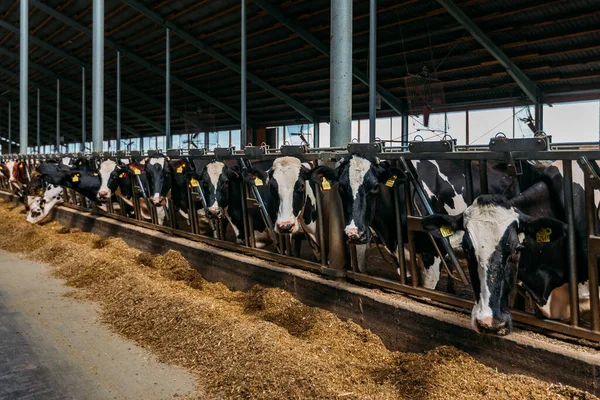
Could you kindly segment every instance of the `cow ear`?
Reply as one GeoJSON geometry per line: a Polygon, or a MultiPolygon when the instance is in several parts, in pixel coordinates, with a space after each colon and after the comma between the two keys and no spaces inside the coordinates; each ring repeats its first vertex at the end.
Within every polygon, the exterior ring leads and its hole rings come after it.
{"type": "Polygon", "coordinates": [[[434,214],[423,217],[422,221],[422,225],[425,231],[438,238],[445,238],[453,235],[456,231],[460,231],[464,230],[463,221],[463,215],[462,213],[458,215],[434,214]]]}
{"type": "Polygon", "coordinates": [[[406,182],[407,178],[404,172],[398,168],[394,167],[390,167],[389,165],[385,167],[380,166],[376,168],[376,175],[379,182],[382,183],[391,188],[399,184],[406,182]]]}
{"type": "Polygon", "coordinates": [[[311,173],[312,173],[311,169],[308,168],[303,165],[302,164],[300,172],[300,176],[303,181],[306,181],[311,179],[311,173]]]}
{"type": "Polygon", "coordinates": [[[310,176],[310,180],[316,184],[321,185],[324,181],[323,179],[332,183],[337,182],[337,175],[335,171],[329,167],[325,166],[318,166],[312,170],[310,176]]]}
{"type": "Polygon", "coordinates": [[[565,237],[567,230],[567,225],[561,221],[547,217],[542,217],[537,219],[521,220],[520,218],[519,230],[532,239],[539,243],[545,243],[554,242],[565,237]]]}
{"type": "Polygon", "coordinates": [[[268,176],[266,172],[256,168],[251,167],[243,170],[242,175],[245,182],[251,185],[262,186],[267,180],[268,176]]]}
{"type": "Polygon", "coordinates": [[[226,175],[228,179],[233,180],[239,179],[240,175],[239,175],[237,166],[235,166],[232,168],[226,167],[225,170],[226,175]]]}

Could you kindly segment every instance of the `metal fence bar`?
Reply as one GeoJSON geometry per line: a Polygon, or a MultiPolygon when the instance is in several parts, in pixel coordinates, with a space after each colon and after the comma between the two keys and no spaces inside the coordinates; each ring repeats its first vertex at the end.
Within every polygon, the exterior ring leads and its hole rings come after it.
{"type": "Polygon", "coordinates": [[[573,191],[573,187],[572,162],[563,162],[563,168],[564,182],[563,182],[566,213],[566,217],[568,228],[567,240],[568,250],[569,288],[570,306],[571,314],[570,321],[572,326],[579,326],[579,312],[577,266],[576,244],[574,218],[573,191]]]}

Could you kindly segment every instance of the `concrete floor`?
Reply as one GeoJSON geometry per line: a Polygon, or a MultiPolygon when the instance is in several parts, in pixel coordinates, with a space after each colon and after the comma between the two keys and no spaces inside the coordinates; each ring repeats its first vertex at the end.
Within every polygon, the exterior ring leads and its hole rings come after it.
{"type": "Polygon", "coordinates": [[[58,280],[49,277],[44,265],[20,259],[14,255],[0,250],[0,399],[165,399],[188,394],[194,389],[193,377],[184,370],[161,364],[147,351],[109,331],[106,327],[97,322],[97,310],[95,305],[62,296],[68,289],[58,280]]]}

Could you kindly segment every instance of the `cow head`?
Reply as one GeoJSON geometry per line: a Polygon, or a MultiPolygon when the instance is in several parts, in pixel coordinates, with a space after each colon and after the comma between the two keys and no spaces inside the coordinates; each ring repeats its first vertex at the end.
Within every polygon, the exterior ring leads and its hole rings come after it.
{"type": "Polygon", "coordinates": [[[512,317],[510,311],[510,302],[516,279],[520,254],[530,249],[532,243],[551,243],[563,238],[567,226],[560,221],[546,217],[534,219],[515,208],[505,197],[496,195],[479,196],[462,214],[454,215],[434,214],[423,218],[423,226],[426,231],[439,238],[448,237],[459,230],[465,232],[462,245],[467,259],[476,302],[472,312],[472,321],[474,329],[479,332],[506,335],[512,331],[512,317]]]}
{"type": "Polygon", "coordinates": [[[63,191],[62,187],[49,184],[42,196],[33,198],[29,205],[29,212],[26,221],[33,224],[39,223],[47,217],[54,206],[63,202],[63,191]]]}
{"type": "Polygon", "coordinates": [[[170,189],[170,173],[166,164],[169,160],[165,157],[157,154],[146,159],[145,164],[145,169],[148,181],[151,201],[156,206],[161,206],[165,204],[165,199],[167,194],[170,189]]]}
{"type": "Polygon", "coordinates": [[[275,220],[275,230],[279,233],[297,233],[300,229],[300,224],[299,217],[306,203],[307,197],[312,196],[311,202],[315,203],[314,194],[311,187],[306,182],[310,180],[311,174],[311,170],[302,164],[300,160],[294,157],[285,156],[275,159],[271,168],[267,173],[256,168],[251,168],[244,171],[244,178],[249,184],[257,186],[268,185],[271,195],[272,202],[270,209],[270,213],[275,220]]]}
{"type": "Polygon", "coordinates": [[[381,162],[376,158],[355,154],[346,159],[343,159],[337,168],[336,173],[339,184],[339,191],[342,199],[344,216],[346,225],[344,231],[349,243],[356,244],[365,244],[369,242],[371,236],[369,227],[373,219],[378,197],[381,191],[394,186],[405,179],[405,175],[399,170],[390,166],[388,162],[381,162]]]}
{"type": "Polygon", "coordinates": [[[3,173],[6,168],[5,176],[7,176],[10,184],[15,188],[20,189],[23,183],[25,183],[27,179],[25,168],[25,164],[21,161],[16,161],[12,160],[3,165],[3,173]]]}
{"type": "Polygon", "coordinates": [[[72,188],[83,195],[87,198],[95,203],[98,203],[98,192],[100,188],[100,177],[98,171],[88,170],[71,170],[66,173],[66,179],[60,185],[68,186],[72,188]]]}
{"type": "Polygon", "coordinates": [[[218,218],[229,206],[230,189],[230,184],[238,184],[240,177],[238,173],[220,161],[212,161],[204,167],[200,177],[202,185],[206,198],[208,206],[209,216],[213,218],[218,218]]]}
{"type": "Polygon", "coordinates": [[[119,169],[116,162],[112,160],[106,160],[101,163],[99,168],[100,186],[97,196],[98,201],[105,202],[109,200],[113,192],[118,188],[119,184],[119,169]]]}

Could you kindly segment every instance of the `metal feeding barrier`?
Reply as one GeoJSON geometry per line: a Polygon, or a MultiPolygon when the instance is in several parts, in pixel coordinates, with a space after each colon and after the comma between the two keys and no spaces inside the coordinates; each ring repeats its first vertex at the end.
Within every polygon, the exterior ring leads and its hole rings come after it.
{"type": "MultiPolygon", "coordinates": [[[[147,191],[139,176],[131,180],[133,197],[128,203],[121,198],[108,202],[102,209],[69,188],[65,188],[65,205],[117,219],[122,221],[203,242],[220,248],[319,273],[331,278],[342,279],[400,292],[447,306],[468,309],[473,307],[472,292],[454,294],[419,286],[418,255],[416,251],[415,232],[424,232],[421,223],[422,217],[434,211],[427,193],[421,182],[414,162],[427,160],[460,162],[463,166],[465,202],[470,205],[478,194],[490,193],[488,174],[490,163],[504,163],[512,181],[515,194],[521,192],[520,181],[524,162],[563,160],[565,215],[568,228],[566,241],[568,253],[570,320],[565,322],[543,319],[515,303],[513,318],[515,322],[531,329],[543,330],[583,339],[600,342],[600,305],[598,291],[598,258],[600,254],[600,237],[596,235],[598,219],[593,191],[600,190],[600,168],[596,161],[600,159],[598,144],[586,143],[575,149],[573,144],[551,144],[551,138],[511,139],[496,137],[486,146],[459,146],[451,139],[438,142],[412,142],[407,146],[386,147],[381,143],[360,144],[353,143],[344,148],[310,149],[304,146],[285,146],[279,150],[270,150],[264,147],[247,146],[243,152],[231,148],[216,148],[212,153],[202,149],[189,151],[171,150],[165,154],[172,159],[183,159],[192,167],[195,181],[189,180],[186,194],[189,205],[187,220],[183,219],[169,195],[165,207],[165,225],[157,226],[156,207],[148,200],[147,191]],[[365,154],[385,160],[406,175],[406,182],[383,190],[389,190],[393,200],[395,222],[388,229],[395,229],[399,240],[392,260],[382,252],[378,267],[358,272],[356,248],[347,244],[341,233],[344,228],[341,200],[336,185],[324,191],[321,185],[314,185],[318,213],[317,222],[317,243],[321,259],[317,262],[303,250],[316,250],[298,239],[277,233],[267,203],[256,186],[241,182],[244,244],[237,244],[226,227],[226,215],[210,218],[205,188],[197,178],[205,164],[217,159],[241,172],[261,162],[270,162],[281,156],[293,156],[314,167],[325,164],[331,165],[351,154],[365,154]],[[587,236],[586,240],[591,309],[589,321],[582,319],[579,308],[574,200],[573,195],[573,168],[579,168],[584,176],[587,236]],[[257,209],[274,244],[264,249],[258,249],[251,215],[252,209],[257,209]],[[142,211],[144,207],[150,211],[151,217],[142,211]],[[474,183],[474,173],[480,176],[474,183]],[[410,257],[405,258],[405,249],[410,257]]],[[[33,173],[36,163],[59,159],[65,156],[82,159],[92,168],[108,158],[117,161],[139,159],[144,155],[139,152],[119,152],[87,155],[81,154],[30,156],[9,155],[0,157],[3,163],[11,159],[26,161],[29,177],[33,173]]],[[[469,280],[448,239],[437,242],[429,237],[439,256],[449,284],[456,282],[470,290],[469,280]]],[[[371,257],[381,245],[374,237],[371,249],[371,257]]],[[[0,188],[5,191],[10,190],[6,179],[0,179],[0,188]]]]}

